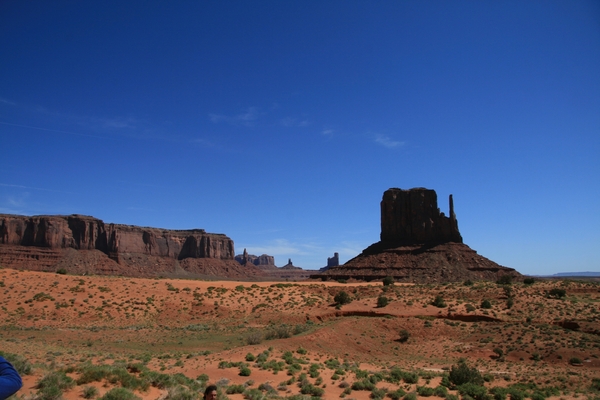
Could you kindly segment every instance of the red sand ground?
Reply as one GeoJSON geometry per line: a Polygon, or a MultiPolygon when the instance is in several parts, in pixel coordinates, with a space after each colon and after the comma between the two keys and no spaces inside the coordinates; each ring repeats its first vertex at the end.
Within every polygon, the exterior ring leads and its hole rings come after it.
{"type": "MultiPolygon", "coordinates": [[[[0,350],[22,355],[35,364],[34,375],[25,376],[22,396],[35,393],[35,383],[50,369],[79,365],[86,360],[110,365],[117,360],[131,361],[145,354],[151,354],[150,368],[171,374],[181,372],[192,379],[206,373],[212,383],[227,378],[230,384],[242,384],[252,379],[254,387],[266,382],[275,387],[290,378],[285,370],[275,374],[252,365],[250,377],[239,376],[239,368],[218,369],[219,361],[244,361],[247,353],[257,355],[269,347],[273,358],[280,360],[284,351],[306,349],[309,363],[324,363],[327,359],[336,358],[360,365],[363,370],[376,371],[396,365],[405,370],[427,370],[442,373],[463,357],[483,372],[497,377],[489,385],[507,385],[517,382],[534,382],[540,386],[557,385],[564,393],[560,397],[566,399],[588,388],[593,378],[600,377],[600,294],[598,284],[581,282],[538,282],[531,286],[516,284],[511,287],[514,306],[507,308],[507,293],[503,287],[490,283],[419,286],[401,285],[385,288],[379,283],[295,282],[291,283],[169,280],[67,275],[0,269],[0,350]],[[246,345],[247,337],[253,332],[265,333],[282,325],[307,327],[308,331],[283,339],[263,340],[259,345],[246,345]],[[332,298],[342,289],[352,296],[352,302],[337,309],[332,298]],[[565,287],[567,299],[547,299],[547,292],[554,287],[565,287]],[[434,307],[430,302],[438,295],[445,299],[447,308],[434,307]],[[579,330],[567,330],[555,324],[566,322],[577,322],[579,330]],[[377,308],[377,298],[381,295],[389,297],[389,306],[377,308]],[[400,330],[407,330],[411,337],[405,344],[398,341],[400,330]],[[506,354],[504,362],[497,360],[495,348],[502,348],[506,354]],[[573,356],[582,359],[583,366],[573,366],[568,362],[573,356]],[[479,308],[483,299],[492,301],[492,309],[479,308]]],[[[324,368],[321,372],[326,398],[340,398],[339,380],[331,380],[332,371],[324,368]]],[[[145,399],[165,398],[167,391],[152,388],[147,392],[135,394],[145,399]]],[[[81,398],[82,386],[64,393],[66,399],[81,398]]],[[[278,393],[284,397],[300,392],[294,383],[278,393]]],[[[368,399],[369,391],[352,391],[348,398],[368,399]]],[[[440,377],[419,381],[419,385],[438,386],[440,377]]],[[[94,384],[102,395],[114,385],[99,382],[94,384]]],[[[397,385],[381,382],[377,386],[395,390],[397,385]]],[[[343,379],[352,384],[355,375],[349,373],[343,379]]],[[[401,384],[408,392],[417,386],[401,384]]],[[[242,399],[242,394],[228,395],[232,399],[242,399]]]]}

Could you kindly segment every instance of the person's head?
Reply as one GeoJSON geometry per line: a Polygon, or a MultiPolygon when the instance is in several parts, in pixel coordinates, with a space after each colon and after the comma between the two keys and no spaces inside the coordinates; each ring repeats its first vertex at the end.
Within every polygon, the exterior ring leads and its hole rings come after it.
{"type": "Polygon", "coordinates": [[[215,385],[208,385],[210,386],[206,387],[204,394],[204,400],[216,400],[217,398],[217,386],[215,385]]]}

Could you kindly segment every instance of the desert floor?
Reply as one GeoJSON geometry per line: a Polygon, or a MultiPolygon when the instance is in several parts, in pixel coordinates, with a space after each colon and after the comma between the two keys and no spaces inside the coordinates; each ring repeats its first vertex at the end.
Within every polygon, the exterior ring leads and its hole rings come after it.
{"type": "MultiPolygon", "coordinates": [[[[218,383],[223,399],[298,398],[302,390],[325,398],[369,399],[415,392],[417,398],[432,396],[427,387],[436,389],[461,358],[484,375],[486,388],[503,387],[513,390],[512,398],[525,397],[558,399],[599,398],[600,378],[600,286],[597,282],[537,280],[534,284],[515,283],[507,285],[486,282],[423,285],[321,282],[243,282],[152,279],[72,275],[0,269],[0,350],[32,366],[17,398],[49,398],[40,387],[43,376],[60,373],[75,380],[61,391],[64,399],[100,397],[119,385],[130,388],[136,396],[145,399],[193,398],[206,383],[218,383]],[[92,367],[111,366],[113,371],[90,379],[92,367]],[[337,307],[333,298],[344,290],[352,302],[337,307]],[[359,384],[367,379],[374,384],[366,390],[359,384]],[[381,296],[387,299],[385,307],[377,304],[381,296]]],[[[457,389],[450,389],[446,399],[458,394],[457,389]]]]}

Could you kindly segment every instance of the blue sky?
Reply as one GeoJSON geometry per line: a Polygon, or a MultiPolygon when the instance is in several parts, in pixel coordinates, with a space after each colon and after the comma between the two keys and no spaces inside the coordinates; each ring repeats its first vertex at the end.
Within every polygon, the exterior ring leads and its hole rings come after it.
{"type": "Polygon", "coordinates": [[[600,270],[600,3],[593,1],[184,1],[170,2],[148,1],[0,1],[0,212],[24,215],[85,213],[109,222],[176,229],[201,228],[233,238],[237,253],[271,254],[280,267],[290,258],[296,266],[317,270],[337,251],[343,263],[380,238],[379,202],[386,188],[426,187],[436,190],[441,211],[448,212],[447,196],[453,193],[460,230],[466,244],[488,258],[527,274],[600,270]]]}

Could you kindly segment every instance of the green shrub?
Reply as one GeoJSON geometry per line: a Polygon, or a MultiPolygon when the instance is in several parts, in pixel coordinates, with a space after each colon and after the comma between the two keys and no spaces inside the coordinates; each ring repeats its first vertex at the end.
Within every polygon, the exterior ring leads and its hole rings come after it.
{"type": "Polygon", "coordinates": [[[570,357],[569,363],[571,364],[575,364],[577,365],[582,364],[582,360],[580,358],[576,357],[572,357],[571,359],[570,357]]]}
{"type": "Polygon", "coordinates": [[[548,298],[555,298],[560,299],[565,297],[566,295],[566,289],[554,288],[550,290],[547,295],[548,298]]]}
{"type": "Polygon", "coordinates": [[[537,391],[536,391],[530,396],[531,400],[545,400],[546,398],[545,394],[541,392],[537,391]]]}
{"type": "Polygon", "coordinates": [[[385,396],[387,392],[387,390],[383,388],[373,388],[372,392],[371,390],[370,398],[373,399],[383,399],[385,396]]]}
{"type": "Polygon", "coordinates": [[[497,280],[497,284],[502,285],[511,285],[513,281],[513,280],[512,276],[508,275],[503,275],[497,280]]]}
{"type": "Polygon", "coordinates": [[[491,304],[490,300],[486,299],[484,299],[481,303],[480,307],[484,309],[490,309],[492,308],[492,304],[491,304]]]}
{"type": "Polygon", "coordinates": [[[67,274],[67,270],[65,268],[61,268],[56,271],[57,274],[61,274],[63,275],[67,274]]]}
{"type": "Polygon", "coordinates": [[[91,399],[97,396],[98,394],[98,390],[96,387],[92,386],[87,386],[83,388],[82,397],[86,399],[91,399]]]}
{"type": "Polygon", "coordinates": [[[249,376],[251,375],[251,371],[249,367],[245,365],[244,365],[240,367],[240,370],[239,375],[242,376],[249,376]]]}
{"type": "Polygon", "coordinates": [[[394,278],[391,276],[386,276],[383,280],[383,286],[389,286],[394,285],[394,278]]]}
{"type": "Polygon", "coordinates": [[[249,362],[255,361],[256,357],[251,353],[247,353],[246,357],[245,355],[245,360],[249,362]]]}
{"type": "Polygon", "coordinates": [[[381,308],[387,306],[389,303],[389,299],[386,297],[382,295],[378,297],[377,302],[377,307],[381,308]]]}
{"type": "Polygon", "coordinates": [[[265,395],[259,390],[254,388],[250,389],[245,390],[243,393],[244,398],[250,400],[261,400],[265,399],[265,395]]]}
{"type": "Polygon", "coordinates": [[[434,390],[434,395],[438,397],[444,398],[448,395],[448,391],[446,387],[441,385],[438,385],[434,390]]]}
{"type": "Polygon", "coordinates": [[[430,387],[426,386],[417,386],[416,390],[418,395],[420,396],[427,397],[434,395],[434,389],[430,387]]]}
{"type": "Polygon", "coordinates": [[[393,400],[398,400],[402,399],[402,397],[406,395],[406,392],[401,388],[400,388],[395,391],[387,393],[387,396],[391,398],[393,400]]]}
{"type": "Polygon", "coordinates": [[[237,394],[242,393],[246,390],[246,386],[242,384],[235,384],[227,387],[226,392],[228,394],[237,394]]]}
{"type": "Polygon", "coordinates": [[[340,291],[334,296],[334,300],[336,304],[341,305],[347,304],[351,302],[352,301],[350,296],[344,291],[340,291]]]}
{"type": "Polygon", "coordinates": [[[417,396],[415,392],[411,392],[407,394],[403,397],[403,400],[417,400],[417,396]]]}
{"type": "Polygon", "coordinates": [[[197,397],[197,393],[182,385],[178,385],[167,390],[167,396],[163,399],[168,400],[196,400],[198,396],[197,397]]]}
{"type": "Polygon", "coordinates": [[[404,343],[408,341],[410,337],[410,333],[405,329],[403,329],[399,331],[399,337],[398,341],[402,343],[404,343]]]}
{"type": "Polygon", "coordinates": [[[522,391],[516,388],[510,388],[508,391],[511,400],[524,400],[525,396],[525,393],[522,391]]]}
{"type": "Polygon", "coordinates": [[[472,312],[476,310],[475,306],[471,305],[473,304],[468,303],[466,304],[465,305],[466,312],[472,312]]]}
{"type": "Polygon", "coordinates": [[[464,360],[460,360],[458,364],[452,366],[451,370],[448,377],[451,383],[456,386],[462,385],[467,383],[471,383],[477,385],[482,385],[484,382],[483,378],[480,372],[475,368],[470,368],[464,360]]]}
{"type": "Polygon", "coordinates": [[[306,394],[317,397],[321,397],[324,393],[324,389],[321,388],[313,385],[309,383],[306,383],[301,386],[301,390],[299,391],[303,394],[306,394]]]}
{"type": "Polygon", "coordinates": [[[490,389],[490,392],[493,396],[494,400],[506,400],[506,397],[508,393],[508,389],[507,388],[499,387],[494,387],[490,389]]]}
{"type": "Polygon", "coordinates": [[[447,305],[445,301],[441,295],[437,295],[431,304],[439,308],[445,308],[447,305]]]}
{"type": "Polygon", "coordinates": [[[110,390],[105,395],[100,398],[102,400],[140,400],[140,398],[134,395],[134,393],[127,389],[122,387],[118,387],[110,390]]]}
{"type": "Polygon", "coordinates": [[[419,377],[420,376],[416,373],[412,372],[407,372],[403,374],[403,381],[408,384],[414,384],[418,383],[419,377]]]}
{"type": "Polygon", "coordinates": [[[486,400],[487,388],[478,384],[472,383],[465,383],[458,386],[458,390],[461,395],[467,395],[476,400],[486,400]]]}
{"type": "Polygon", "coordinates": [[[525,278],[523,281],[524,284],[526,285],[530,285],[534,284],[535,280],[534,278],[525,278]]]}
{"type": "Polygon", "coordinates": [[[245,340],[247,345],[254,345],[262,343],[263,339],[263,335],[261,332],[257,331],[252,331],[246,335],[245,340]]]}

